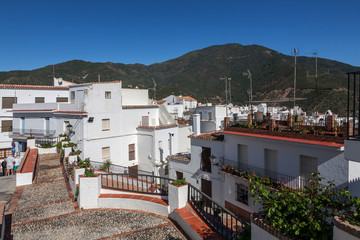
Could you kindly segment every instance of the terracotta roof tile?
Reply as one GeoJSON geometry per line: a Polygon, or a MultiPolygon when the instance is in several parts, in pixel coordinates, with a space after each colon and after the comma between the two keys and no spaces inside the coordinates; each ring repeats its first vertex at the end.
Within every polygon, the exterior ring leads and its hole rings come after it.
{"type": "Polygon", "coordinates": [[[189,154],[179,154],[175,155],[170,155],[166,158],[182,161],[189,162],[191,161],[191,155],[189,154]]]}
{"type": "Polygon", "coordinates": [[[25,85],[7,84],[0,84],[0,88],[3,89],[35,89],[52,90],[69,90],[69,87],[67,86],[54,86],[36,85],[25,85]]]}
{"type": "Polygon", "coordinates": [[[218,131],[212,131],[214,132],[202,133],[199,135],[191,135],[189,136],[190,138],[206,140],[215,141],[223,141],[224,139],[224,135],[220,134],[222,133],[218,131]]]}
{"type": "Polygon", "coordinates": [[[126,105],[121,107],[123,108],[121,109],[137,109],[152,108],[159,108],[159,106],[155,105],[136,105],[132,106],[126,105]]]}

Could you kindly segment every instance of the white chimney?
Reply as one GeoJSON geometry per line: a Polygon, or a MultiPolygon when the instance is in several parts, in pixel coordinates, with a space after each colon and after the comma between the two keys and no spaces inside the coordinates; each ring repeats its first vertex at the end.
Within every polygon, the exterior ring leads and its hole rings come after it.
{"type": "Polygon", "coordinates": [[[200,114],[194,114],[193,117],[193,128],[194,134],[195,136],[200,134],[201,133],[200,126],[200,114]]]}

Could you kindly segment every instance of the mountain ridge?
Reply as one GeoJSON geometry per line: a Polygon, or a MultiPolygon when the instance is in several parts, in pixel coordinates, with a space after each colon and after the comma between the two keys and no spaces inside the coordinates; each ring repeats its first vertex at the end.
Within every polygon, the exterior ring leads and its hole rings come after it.
{"type": "MultiPolygon", "coordinates": [[[[207,101],[215,103],[223,103],[225,97],[224,82],[220,81],[220,77],[231,77],[232,99],[234,104],[244,104],[248,99],[247,89],[249,88],[249,80],[242,74],[249,69],[253,74],[253,92],[254,100],[260,100],[266,97],[277,98],[281,96],[292,97],[293,91],[285,90],[293,87],[294,69],[294,57],[283,54],[269,48],[255,44],[249,45],[243,45],[235,43],[230,43],[223,45],[214,45],[198,50],[191,51],[173,59],[159,63],[155,63],[148,65],[138,63],[130,64],[107,62],[93,62],[76,59],[32,70],[20,70],[4,72],[0,72],[0,83],[20,84],[53,85],[52,75],[53,65],[55,69],[55,76],[78,83],[91,82],[96,82],[99,74],[102,81],[122,80],[124,87],[143,86],[147,88],[153,88],[153,77],[157,82],[156,95],[158,99],[171,94],[182,95],[190,95],[202,102],[207,101]]],[[[322,58],[318,58],[318,78],[315,80],[315,58],[300,56],[297,59],[297,89],[296,96],[308,98],[299,105],[308,112],[316,110],[323,111],[329,109],[342,115],[345,114],[345,99],[346,95],[343,89],[347,89],[346,72],[360,70],[360,68],[336,61],[322,58]],[[317,81],[318,91],[314,91],[317,81]]],[[[149,96],[153,96],[152,90],[149,96]]]]}

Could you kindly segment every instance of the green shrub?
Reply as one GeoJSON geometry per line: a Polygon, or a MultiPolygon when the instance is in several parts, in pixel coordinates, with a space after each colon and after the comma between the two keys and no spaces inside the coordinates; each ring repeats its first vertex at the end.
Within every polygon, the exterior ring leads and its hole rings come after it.
{"type": "Polygon", "coordinates": [[[66,144],[65,143],[63,147],[67,147],[65,148],[70,147],[77,147],[77,144],[70,142],[66,144]]]}
{"type": "Polygon", "coordinates": [[[79,194],[79,187],[77,187],[75,192],[75,196],[76,198],[79,194]]]}
{"type": "Polygon", "coordinates": [[[85,169],[85,174],[84,172],[85,176],[86,177],[94,177],[95,176],[94,171],[94,169],[85,169]]]}
{"type": "Polygon", "coordinates": [[[62,149],[62,142],[61,141],[56,144],[57,149],[62,149]]]}
{"type": "Polygon", "coordinates": [[[41,144],[40,148],[49,148],[56,147],[54,146],[49,143],[44,143],[46,144],[41,144]]]}
{"type": "Polygon", "coordinates": [[[185,178],[184,178],[177,180],[173,181],[173,183],[172,184],[176,186],[178,186],[183,185],[187,183],[185,178]]]}
{"type": "Polygon", "coordinates": [[[70,152],[69,156],[70,154],[71,156],[74,155],[78,155],[82,152],[79,150],[78,150],[74,152],[70,152]]]}
{"type": "Polygon", "coordinates": [[[83,161],[79,161],[78,166],[78,167],[82,168],[86,168],[90,167],[90,160],[91,159],[87,158],[83,161]]]}
{"type": "Polygon", "coordinates": [[[109,173],[110,169],[111,164],[112,164],[110,159],[106,159],[108,160],[105,160],[101,168],[99,169],[103,171],[108,171],[109,173]]]}

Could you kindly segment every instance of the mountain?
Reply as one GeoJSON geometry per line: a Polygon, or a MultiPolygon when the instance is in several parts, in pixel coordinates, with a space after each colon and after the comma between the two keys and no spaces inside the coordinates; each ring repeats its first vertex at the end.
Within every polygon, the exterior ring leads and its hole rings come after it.
{"type": "MultiPolygon", "coordinates": [[[[202,102],[224,103],[225,95],[225,83],[219,79],[225,76],[232,78],[231,83],[232,103],[237,104],[244,104],[249,98],[247,91],[250,85],[247,77],[242,75],[247,69],[251,70],[253,81],[253,100],[272,99],[277,99],[286,97],[293,98],[294,70],[294,57],[286,55],[262,46],[254,45],[227,44],[207,47],[203,49],[190,52],[177,58],[160,63],[156,63],[148,66],[140,64],[102,63],[96,63],[74,60],[54,65],[55,76],[78,83],[91,82],[96,82],[99,74],[102,81],[123,80],[123,87],[140,87],[153,88],[153,77],[156,81],[156,99],[172,94],[190,95],[202,102]]],[[[308,99],[296,102],[304,110],[308,112],[316,110],[323,112],[329,109],[341,115],[345,114],[347,90],[347,79],[346,72],[360,70],[360,68],[328,59],[318,58],[318,77],[315,79],[315,58],[297,57],[297,86],[296,97],[302,97],[308,99]],[[317,82],[317,92],[314,90],[317,82]]],[[[21,84],[33,84],[52,85],[53,64],[43,68],[27,71],[18,71],[0,72],[0,83],[21,84]]],[[[150,91],[150,97],[153,97],[153,91],[150,91]]],[[[289,107],[294,103],[288,103],[289,107]]]]}

